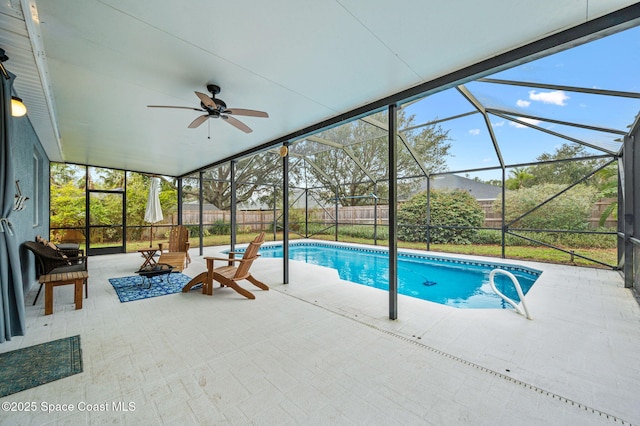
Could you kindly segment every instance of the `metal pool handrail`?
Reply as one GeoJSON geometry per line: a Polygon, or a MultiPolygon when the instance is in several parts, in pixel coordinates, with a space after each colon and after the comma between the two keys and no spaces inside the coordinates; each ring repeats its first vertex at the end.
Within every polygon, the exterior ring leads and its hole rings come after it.
{"type": "Polygon", "coordinates": [[[500,296],[504,300],[515,308],[517,312],[526,317],[527,319],[532,320],[529,312],[525,302],[525,298],[518,280],[512,273],[505,270],[499,269],[495,269],[490,272],[489,279],[490,285],[494,292],[500,296]],[[522,307],[514,301],[499,291],[496,287],[494,281],[494,276],[499,273],[504,274],[510,278],[513,283],[515,287],[521,302],[522,307]]]}

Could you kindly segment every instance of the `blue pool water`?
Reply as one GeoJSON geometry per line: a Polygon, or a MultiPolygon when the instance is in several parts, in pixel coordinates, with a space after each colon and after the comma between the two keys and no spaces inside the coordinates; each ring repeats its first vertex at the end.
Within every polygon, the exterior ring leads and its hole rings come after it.
{"type": "MultiPolygon", "coordinates": [[[[402,294],[459,308],[512,308],[492,291],[489,282],[489,273],[496,268],[507,270],[516,276],[525,295],[542,272],[536,270],[519,266],[416,254],[398,253],[398,292],[402,294]]],[[[289,245],[289,259],[332,268],[337,270],[341,279],[381,289],[388,290],[388,252],[383,250],[341,246],[324,243],[294,243],[289,245]]],[[[495,280],[496,288],[510,298],[519,303],[519,298],[510,279],[503,275],[496,275],[495,280]]],[[[260,253],[262,257],[283,258],[282,244],[274,246],[262,246],[260,253]]]]}

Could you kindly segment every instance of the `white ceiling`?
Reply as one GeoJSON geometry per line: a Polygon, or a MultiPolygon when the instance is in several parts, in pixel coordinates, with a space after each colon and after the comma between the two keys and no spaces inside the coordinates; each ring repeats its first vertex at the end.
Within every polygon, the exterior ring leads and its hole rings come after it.
{"type": "Polygon", "coordinates": [[[635,3],[628,0],[491,0],[487,2],[464,0],[453,2],[418,0],[375,1],[369,0],[317,0],[235,1],[193,0],[182,2],[163,0],[5,0],[0,6],[0,45],[11,59],[4,66],[18,76],[13,87],[29,109],[28,116],[50,159],[53,160],[177,176],[252,148],[334,116],[503,53],[635,3]],[[219,96],[230,107],[266,110],[271,118],[238,117],[255,131],[248,135],[217,119],[192,130],[186,126],[199,115],[197,111],[147,108],[147,104],[200,107],[194,91],[206,92],[207,82],[223,87],[219,96]]]}

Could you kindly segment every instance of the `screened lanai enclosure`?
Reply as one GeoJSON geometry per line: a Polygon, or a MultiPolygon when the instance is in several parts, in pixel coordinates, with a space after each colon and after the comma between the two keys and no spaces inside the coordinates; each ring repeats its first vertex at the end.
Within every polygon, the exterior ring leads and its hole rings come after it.
{"type": "Polygon", "coordinates": [[[161,176],[161,201],[165,219],[154,224],[144,222],[144,205],[152,175],[67,164],[51,164],[51,238],[60,241],[73,240],[83,243],[92,254],[134,250],[166,236],[171,225],[180,223],[189,226],[192,247],[241,243],[251,240],[257,231],[265,231],[270,240],[309,238],[388,246],[391,255],[401,247],[619,269],[625,274],[625,286],[639,288],[640,233],[633,213],[639,208],[634,193],[640,182],[634,169],[639,162],[636,143],[640,129],[640,81],[636,76],[640,63],[638,55],[630,54],[640,49],[640,28],[636,27],[486,75],[436,87],[342,121],[331,122],[284,141],[177,177],[161,176]]]}

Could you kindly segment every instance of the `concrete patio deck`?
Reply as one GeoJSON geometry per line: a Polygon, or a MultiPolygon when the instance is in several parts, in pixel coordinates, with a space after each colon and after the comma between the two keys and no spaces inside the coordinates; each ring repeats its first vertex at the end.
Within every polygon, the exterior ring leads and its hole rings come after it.
{"type": "MultiPolygon", "coordinates": [[[[193,291],[121,304],[107,278],[132,275],[143,260],[137,253],[96,257],[89,259],[89,295],[82,310],[74,311],[72,286],[56,287],[54,315],[44,316],[43,300],[31,307],[36,288],[27,297],[28,334],[1,345],[0,353],[80,333],[85,372],[0,399],[6,401],[71,404],[135,403],[135,411],[1,412],[1,424],[364,424],[404,425],[411,424],[545,424],[640,424],[638,393],[640,386],[640,308],[630,289],[624,289],[618,272],[517,261],[501,261],[531,266],[544,272],[526,298],[534,319],[530,321],[510,310],[462,310],[399,295],[399,320],[389,321],[387,292],[339,280],[337,271],[292,261],[289,285],[282,285],[282,260],[261,258],[253,264],[254,275],[271,286],[271,291],[261,291],[247,282],[242,286],[255,292],[256,300],[248,300],[229,289],[215,289],[212,297],[193,291]]],[[[183,272],[192,277],[206,268],[196,248],[190,252],[193,263],[183,272]]],[[[205,248],[205,256],[217,253],[222,247],[205,248]]]]}

